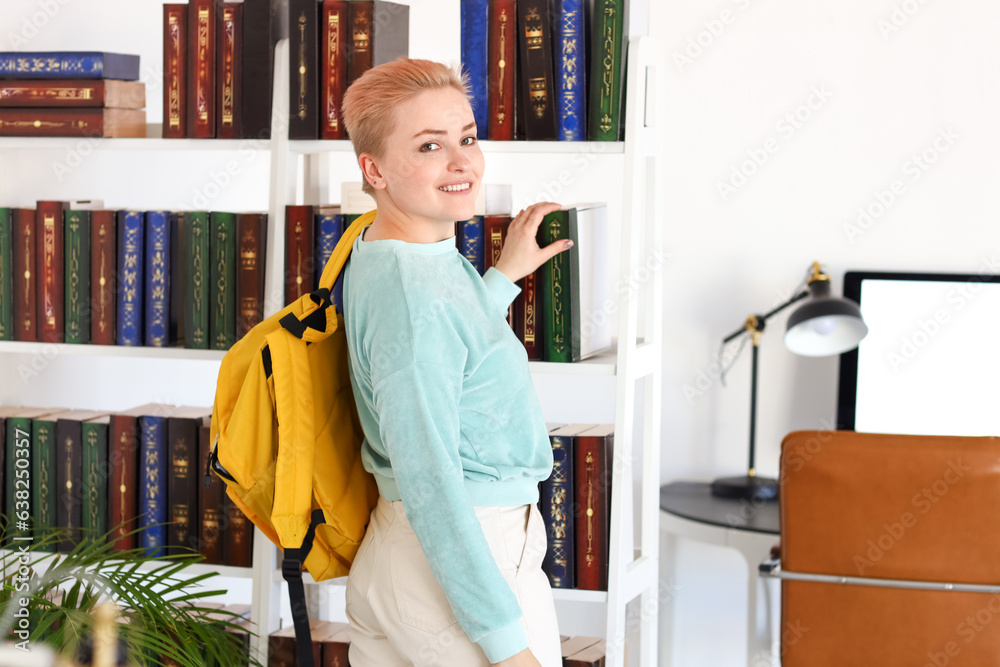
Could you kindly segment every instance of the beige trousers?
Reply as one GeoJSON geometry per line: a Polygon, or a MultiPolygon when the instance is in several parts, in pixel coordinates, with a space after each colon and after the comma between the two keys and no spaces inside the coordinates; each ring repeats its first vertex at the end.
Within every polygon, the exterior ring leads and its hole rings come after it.
{"type": "MultiPolygon", "coordinates": [[[[479,646],[470,640],[453,615],[443,591],[432,573],[417,539],[406,517],[401,501],[390,502],[380,498],[374,510],[365,536],[351,569],[346,591],[346,610],[350,625],[350,662],[353,667],[478,667],[490,664],[479,646]]],[[[559,667],[561,663],[560,639],[551,588],[540,566],[547,546],[543,519],[535,505],[479,507],[475,510],[500,570],[519,602],[523,615],[521,621],[531,649],[543,667],[559,667]]]]}

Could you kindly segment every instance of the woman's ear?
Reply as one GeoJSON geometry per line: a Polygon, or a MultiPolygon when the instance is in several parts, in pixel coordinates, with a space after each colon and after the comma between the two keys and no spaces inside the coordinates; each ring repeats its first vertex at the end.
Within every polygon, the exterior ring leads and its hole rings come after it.
{"type": "Polygon", "coordinates": [[[374,157],[367,153],[362,153],[358,159],[359,165],[366,181],[372,187],[378,189],[384,187],[384,181],[374,157]]]}

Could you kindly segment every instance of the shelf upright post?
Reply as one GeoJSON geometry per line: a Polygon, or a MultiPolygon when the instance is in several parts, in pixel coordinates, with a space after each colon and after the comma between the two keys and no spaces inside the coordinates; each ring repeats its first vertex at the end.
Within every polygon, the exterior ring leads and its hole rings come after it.
{"type": "Polygon", "coordinates": [[[290,150],[288,136],[289,116],[288,103],[290,86],[288,77],[289,57],[289,39],[279,40],[275,47],[274,78],[272,105],[269,211],[267,232],[268,238],[265,267],[264,319],[284,308],[285,207],[294,200],[294,179],[290,179],[290,150]]]}

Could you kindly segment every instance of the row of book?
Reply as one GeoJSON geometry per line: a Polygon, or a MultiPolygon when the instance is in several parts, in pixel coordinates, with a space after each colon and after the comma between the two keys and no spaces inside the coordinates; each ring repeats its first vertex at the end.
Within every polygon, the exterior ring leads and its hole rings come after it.
{"type": "Polygon", "coordinates": [[[619,141],[625,119],[622,108],[625,47],[623,36],[626,0],[461,0],[461,51],[463,66],[470,76],[474,112],[480,139],[505,140],[524,138],[528,140],[619,141]]]}
{"type": "Polygon", "coordinates": [[[552,587],[606,591],[608,586],[610,508],[613,467],[614,424],[573,424],[560,426],[550,425],[549,436],[553,453],[553,470],[549,478],[540,484],[539,509],[545,523],[548,545],[543,567],[552,587]]]}
{"type": "Polygon", "coordinates": [[[57,52],[0,52],[0,136],[76,136],[99,137],[146,137],[145,84],[139,81],[139,55],[114,53],[61,51],[57,52]]]}
{"type": "Polygon", "coordinates": [[[268,215],[257,213],[104,210],[100,201],[38,201],[35,209],[0,208],[0,340],[166,347],[182,341],[187,348],[226,350],[262,318],[264,295],[264,253],[268,215]]]}
{"type": "Polygon", "coordinates": [[[253,526],[227,496],[222,482],[211,476],[208,486],[199,483],[207,468],[211,446],[209,439],[211,408],[165,405],[152,403],[121,411],[96,411],[0,406],[0,488],[4,489],[1,511],[7,517],[7,537],[35,536],[34,528],[62,528],[65,539],[53,546],[60,552],[70,551],[81,539],[110,535],[116,550],[143,549],[152,556],[200,552],[207,563],[247,567],[252,565],[253,526]]]}
{"type": "Polygon", "coordinates": [[[288,36],[287,10],[279,3],[268,0],[243,0],[237,3],[218,0],[192,0],[187,4],[170,3],[163,5],[163,138],[270,138],[274,46],[279,40],[288,36]]]}

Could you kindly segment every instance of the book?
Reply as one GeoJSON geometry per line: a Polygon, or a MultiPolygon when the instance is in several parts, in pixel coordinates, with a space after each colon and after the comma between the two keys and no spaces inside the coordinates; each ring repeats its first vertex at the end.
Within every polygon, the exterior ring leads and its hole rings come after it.
{"type": "Polygon", "coordinates": [[[158,404],[146,404],[123,411],[111,413],[109,428],[109,528],[113,531],[114,549],[119,551],[134,549],[137,545],[139,482],[139,458],[140,442],[139,417],[144,414],[165,414],[169,407],[158,404]]]}
{"type": "Polygon", "coordinates": [[[64,326],[64,215],[67,203],[58,201],[38,201],[36,205],[36,238],[38,239],[36,264],[39,272],[37,284],[38,327],[38,340],[42,342],[55,343],[62,343],[65,337],[64,326]]]}
{"type": "Polygon", "coordinates": [[[319,20],[319,5],[317,0],[288,0],[290,29],[289,42],[289,63],[290,71],[288,139],[315,139],[319,137],[319,73],[318,40],[320,35],[319,20]]]}
{"type": "Polygon", "coordinates": [[[20,341],[36,341],[38,333],[37,322],[37,256],[35,226],[35,209],[16,208],[12,209],[13,221],[13,287],[14,291],[13,304],[14,339],[20,341]]]}
{"type": "Polygon", "coordinates": [[[66,537],[58,544],[58,552],[70,552],[80,541],[82,536],[84,484],[83,469],[83,440],[82,423],[101,417],[106,413],[96,411],[70,410],[53,414],[49,418],[55,421],[55,429],[56,517],[56,526],[67,531],[66,537]]]}
{"type": "Polygon", "coordinates": [[[242,97],[240,93],[242,84],[243,14],[243,4],[225,3],[222,8],[218,26],[217,45],[218,56],[217,69],[218,82],[217,89],[217,137],[222,138],[237,138],[241,136],[242,116],[242,97]]]}
{"type": "Polygon", "coordinates": [[[75,51],[53,51],[49,52],[0,52],[0,78],[92,78],[103,79],[138,80],[140,60],[139,55],[99,52],[75,51]]]}
{"type": "Polygon", "coordinates": [[[267,231],[267,214],[259,213],[242,213],[236,215],[236,230],[239,256],[237,268],[235,296],[238,310],[235,335],[237,340],[241,338],[263,319],[264,285],[267,231]]]}
{"type": "Polygon", "coordinates": [[[348,75],[349,85],[366,71],[371,68],[408,55],[409,49],[409,6],[382,0],[351,0],[348,4],[349,10],[350,32],[352,40],[349,46],[348,75]]]}
{"type": "Polygon", "coordinates": [[[28,536],[34,512],[30,490],[30,479],[26,479],[34,464],[33,420],[61,410],[57,409],[27,407],[21,406],[0,406],[0,417],[4,418],[5,441],[3,461],[6,482],[3,488],[3,506],[7,523],[6,540],[10,540],[19,536],[28,536]],[[28,497],[19,497],[17,491],[28,491],[28,497]]]}
{"type": "Polygon", "coordinates": [[[139,525],[138,546],[145,549],[148,557],[165,556],[167,511],[167,481],[166,414],[144,414],[138,417],[139,447],[139,480],[138,495],[139,525]]]}
{"type": "Polygon", "coordinates": [[[188,7],[187,99],[187,114],[188,136],[196,138],[215,138],[217,130],[216,123],[217,47],[217,26],[221,2],[217,0],[191,0],[188,7]]]}
{"type": "Polygon", "coordinates": [[[270,139],[271,119],[274,55],[275,44],[283,37],[287,37],[287,7],[282,11],[281,3],[268,0],[243,0],[244,47],[242,51],[242,88],[240,92],[243,111],[241,137],[255,139],[270,139]]]}
{"type": "MultiPolygon", "coordinates": [[[[499,259],[506,237],[507,230],[511,221],[510,216],[486,215],[484,219],[483,227],[484,247],[484,266],[487,270],[495,265],[499,259]]],[[[512,302],[508,309],[507,321],[513,329],[514,317],[514,306],[512,302]]]]}
{"type": "Polygon", "coordinates": [[[285,251],[285,272],[284,281],[286,305],[293,302],[301,296],[312,292],[315,288],[315,207],[307,205],[287,205],[286,210],[285,251]]]}
{"type": "Polygon", "coordinates": [[[196,468],[199,457],[199,430],[210,422],[212,408],[184,407],[172,411],[167,418],[167,470],[166,515],[169,522],[166,533],[167,555],[176,555],[198,551],[198,472],[196,468]]]}
{"type": "Polygon", "coordinates": [[[321,644],[322,662],[317,663],[317,667],[349,667],[349,650],[350,644],[349,627],[347,623],[326,621],[315,630],[315,639],[321,644]]]}
{"type": "Polygon", "coordinates": [[[556,25],[554,29],[555,45],[555,77],[557,132],[558,139],[565,141],[583,141],[587,139],[586,109],[586,80],[587,74],[585,30],[585,4],[583,0],[554,0],[557,4],[556,25]]]}
{"type": "Polygon", "coordinates": [[[138,346],[142,344],[143,338],[144,286],[144,267],[145,249],[144,236],[145,226],[142,211],[119,211],[117,222],[117,268],[119,288],[116,319],[117,323],[117,345],[138,346]]]}
{"type": "Polygon", "coordinates": [[[240,509],[229,497],[228,494],[223,494],[223,515],[222,520],[225,527],[220,533],[223,544],[223,564],[238,567],[251,567],[253,563],[253,541],[253,525],[240,509]]]}
{"type": "MultiPolygon", "coordinates": [[[[268,667],[297,667],[298,663],[296,655],[296,640],[294,624],[291,624],[272,633],[269,637],[269,646],[268,667]]],[[[326,621],[310,619],[309,623],[312,642],[314,665],[319,666],[323,664],[322,650],[324,645],[318,639],[316,633],[321,632],[326,621]]]]}
{"type": "Polygon", "coordinates": [[[14,290],[13,245],[14,239],[13,232],[12,209],[0,207],[0,340],[14,340],[14,334],[14,290]]]}
{"type": "Polygon", "coordinates": [[[0,107],[32,107],[41,108],[64,107],[100,107],[130,109],[145,109],[145,83],[138,81],[66,79],[46,80],[0,80],[0,107]]]}
{"type": "Polygon", "coordinates": [[[477,138],[487,140],[489,127],[489,58],[488,54],[489,32],[489,0],[460,0],[461,59],[463,70],[468,76],[472,109],[477,128],[477,138]]]}
{"type": "Polygon", "coordinates": [[[597,642],[574,653],[564,658],[563,663],[563,667],[604,667],[606,659],[606,641],[600,638],[597,642]]]}
{"type": "Polygon", "coordinates": [[[145,215],[145,236],[144,307],[143,321],[144,345],[152,347],[165,347],[172,344],[170,320],[170,281],[172,261],[170,216],[168,211],[147,211],[145,215]]]}
{"type": "Polygon", "coordinates": [[[538,2],[517,2],[519,38],[519,54],[518,66],[520,78],[520,101],[524,110],[525,128],[525,138],[529,140],[556,140],[555,93],[553,79],[553,60],[550,0],[538,0],[538,2]]]}
{"type": "Polygon", "coordinates": [[[110,415],[105,414],[99,417],[81,422],[82,444],[82,496],[82,524],[83,536],[93,539],[103,538],[109,530],[108,521],[109,512],[108,497],[109,481],[108,477],[109,435],[110,415]]]}
{"type": "Polygon", "coordinates": [[[236,311],[236,300],[235,295],[236,265],[235,214],[215,211],[210,213],[210,251],[211,263],[209,273],[209,301],[211,305],[209,313],[209,332],[211,349],[228,350],[235,341],[236,311]]]}
{"type": "MultiPolygon", "coordinates": [[[[345,218],[340,212],[340,206],[321,206],[316,209],[315,220],[316,240],[314,280],[314,284],[318,285],[322,273],[345,229],[345,218]]],[[[343,313],[343,275],[341,274],[335,283],[331,297],[338,312],[343,313]]]]}
{"type": "MultiPolygon", "coordinates": [[[[39,417],[32,420],[32,444],[33,448],[31,461],[32,505],[33,526],[36,531],[42,530],[56,526],[56,474],[55,469],[56,449],[55,422],[47,417],[39,417]]],[[[54,551],[54,544],[34,548],[44,551],[54,551]]]]}
{"type": "Polygon", "coordinates": [[[562,640],[561,645],[561,653],[564,661],[574,655],[585,649],[592,647],[602,641],[601,637],[578,636],[573,636],[562,640]]]}
{"type": "Polygon", "coordinates": [[[576,448],[574,465],[576,509],[576,587],[580,589],[606,591],[608,583],[608,552],[610,508],[612,477],[612,453],[614,430],[614,424],[597,425],[577,434],[574,443],[576,448]]]}
{"type": "Polygon", "coordinates": [[[116,301],[115,296],[118,287],[116,235],[116,212],[107,210],[91,211],[91,276],[90,280],[91,326],[90,340],[92,344],[113,345],[116,341],[116,301]]]}
{"type": "Polygon", "coordinates": [[[489,103],[488,136],[490,140],[514,140],[515,107],[517,95],[516,82],[518,40],[517,39],[517,16],[515,0],[491,0],[490,5],[488,60],[488,74],[489,82],[488,99],[489,103]]]}
{"type": "Polygon", "coordinates": [[[188,53],[189,27],[188,4],[167,3],[163,7],[163,24],[164,28],[163,43],[163,124],[162,137],[167,138],[185,138],[188,133],[187,118],[188,53]]]}
{"type": "Polygon", "coordinates": [[[484,217],[478,215],[467,221],[460,221],[457,225],[457,240],[460,254],[473,266],[480,275],[485,274],[484,238],[483,231],[484,217]]]}
{"type": "Polygon", "coordinates": [[[91,252],[91,210],[66,210],[65,215],[65,263],[64,267],[65,321],[64,340],[70,344],[85,344],[90,342],[91,334],[91,272],[90,268],[91,252]]]}
{"type": "Polygon", "coordinates": [[[221,514],[225,484],[209,472],[209,463],[212,446],[210,438],[210,425],[202,423],[198,430],[199,463],[196,472],[196,481],[203,474],[202,483],[198,484],[198,502],[196,523],[198,524],[197,544],[199,553],[205,558],[205,562],[212,564],[223,564],[222,544],[220,538],[221,514]]]}
{"type": "Polygon", "coordinates": [[[622,111],[623,92],[622,85],[626,55],[623,34],[625,0],[594,0],[593,10],[591,68],[589,84],[588,119],[589,129],[588,134],[590,141],[620,141],[624,118],[622,111]]]}
{"type": "Polygon", "coordinates": [[[352,40],[348,27],[348,5],[346,0],[323,0],[321,11],[321,24],[320,47],[322,62],[320,73],[320,138],[330,140],[343,139],[347,137],[341,114],[342,98],[347,85],[347,75],[348,43],[352,40]]]}
{"type": "Polygon", "coordinates": [[[144,138],[146,134],[146,110],[134,109],[102,108],[36,108],[0,108],[0,136],[52,136],[100,138],[144,138]]]}
{"type": "Polygon", "coordinates": [[[545,524],[548,546],[542,565],[552,588],[572,588],[576,587],[575,566],[575,485],[574,436],[591,428],[593,424],[574,424],[550,430],[549,435],[553,456],[553,468],[550,477],[541,483],[539,508],[545,524]]]}
{"type": "Polygon", "coordinates": [[[211,266],[209,211],[190,211],[183,213],[184,221],[182,233],[183,247],[181,255],[185,266],[185,277],[183,293],[185,333],[184,340],[185,347],[193,349],[209,349],[209,330],[211,266]]]}

